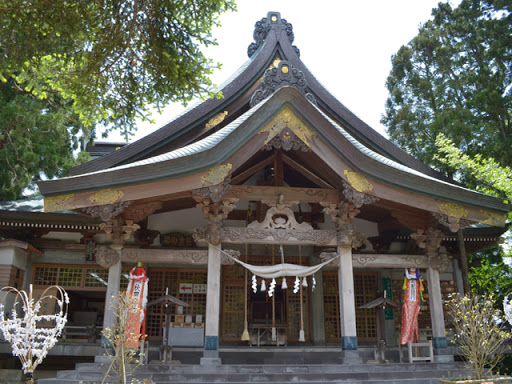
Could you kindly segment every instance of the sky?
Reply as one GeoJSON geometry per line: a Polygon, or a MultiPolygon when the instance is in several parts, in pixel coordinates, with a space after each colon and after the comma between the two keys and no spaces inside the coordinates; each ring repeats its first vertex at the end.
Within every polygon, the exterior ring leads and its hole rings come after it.
{"type": "MultiPolygon", "coordinates": [[[[223,65],[211,78],[218,86],[232,75],[247,59],[247,48],[253,40],[254,24],[272,11],[281,13],[281,17],[292,24],[295,37],[293,44],[300,49],[302,61],[319,81],[343,104],[356,115],[385,137],[385,128],[380,123],[388,94],[385,83],[391,69],[391,56],[416,36],[420,25],[430,19],[432,8],[436,7],[440,0],[318,0],[314,1],[294,0],[237,0],[238,11],[225,13],[220,16],[222,26],[213,30],[213,37],[217,39],[218,45],[204,50],[207,56],[223,65]]],[[[138,125],[138,131],[130,142],[146,135],[162,126],[183,110],[180,105],[168,106],[162,115],[155,113],[153,117],[157,124],[142,123],[138,125]]],[[[123,141],[120,135],[115,135],[97,141],[123,141]]]]}

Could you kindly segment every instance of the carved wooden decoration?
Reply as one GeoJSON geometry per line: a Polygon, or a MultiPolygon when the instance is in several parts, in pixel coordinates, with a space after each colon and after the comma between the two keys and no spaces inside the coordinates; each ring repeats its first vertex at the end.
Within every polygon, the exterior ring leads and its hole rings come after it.
{"type": "Polygon", "coordinates": [[[354,205],[345,201],[341,201],[337,204],[327,204],[324,202],[319,203],[324,207],[323,212],[327,214],[331,219],[338,227],[347,224],[351,224],[356,216],[360,213],[360,209],[356,209],[354,205]]]}
{"type": "Polygon", "coordinates": [[[474,222],[473,221],[438,213],[432,213],[432,214],[439,222],[441,224],[450,229],[451,232],[456,232],[460,229],[462,229],[472,224],[474,222]]]}
{"type": "Polygon", "coordinates": [[[117,251],[107,246],[103,245],[97,245],[96,248],[96,259],[98,264],[104,268],[108,268],[120,261],[120,253],[117,251]]]}
{"type": "Polygon", "coordinates": [[[410,237],[416,241],[418,247],[424,249],[427,255],[436,255],[438,251],[442,241],[445,237],[442,231],[430,227],[426,230],[418,229],[416,233],[411,234],[410,237]]]}
{"type": "Polygon", "coordinates": [[[266,70],[259,89],[256,90],[252,96],[250,103],[251,107],[255,106],[278,90],[280,88],[286,86],[290,86],[296,89],[304,95],[307,100],[316,105],[316,100],[314,96],[307,92],[307,82],[303,72],[292,66],[290,62],[286,61],[280,61],[276,67],[272,67],[266,70]]]}
{"type": "Polygon", "coordinates": [[[197,201],[201,201],[205,199],[210,199],[214,203],[218,203],[225,195],[228,192],[232,189],[232,186],[230,185],[231,177],[230,175],[219,184],[197,189],[192,189],[192,194],[199,195],[202,199],[194,197],[197,201]]]}
{"type": "MultiPolygon", "coordinates": [[[[270,12],[266,18],[263,18],[259,21],[255,23],[255,29],[253,34],[254,42],[249,45],[247,52],[249,58],[253,56],[266,39],[269,32],[272,28],[273,25],[279,26],[284,30],[287,35],[290,45],[294,40],[293,27],[291,23],[288,23],[285,19],[281,19],[280,13],[276,12],[270,12]]],[[[292,46],[298,56],[300,56],[300,51],[296,46],[292,46]]]]}
{"type": "MultiPolygon", "coordinates": [[[[379,198],[362,192],[362,191],[357,190],[349,184],[349,183],[342,179],[343,187],[344,185],[343,195],[347,201],[351,202],[356,208],[360,208],[364,205],[368,205],[373,203],[379,200],[379,198]]],[[[361,185],[360,188],[364,188],[361,185]]]]}
{"type": "Polygon", "coordinates": [[[162,208],[162,202],[151,202],[149,203],[139,204],[135,204],[127,207],[124,212],[123,216],[125,220],[130,220],[135,223],[137,223],[143,220],[154,213],[157,210],[162,208]]]}
{"type": "Polygon", "coordinates": [[[173,250],[167,249],[150,249],[128,248],[123,248],[122,253],[122,261],[127,262],[135,262],[139,261],[147,263],[149,262],[156,263],[165,263],[186,264],[203,265],[207,264],[208,256],[208,250],[187,250],[177,249],[173,250]]]}
{"type": "Polygon", "coordinates": [[[238,198],[226,198],[217,203],[213,202],[211,198],[198,195],[194,195],[193,198],[198,203],[196,207],[202,210],[206,218],[210,220],[219,220],[226,219],[229,213],[236,208],[236,203],[238,202],[238,198]]]}
{"type": "Polygon", "coordinates": [[[228,249],[224,249],[221,255],[221,264],[224,265],[232,265],[236,262],[232,258],[238,259],[236,260],[240,259],[240,251],[236,250],[228,249]],[[230,255],[228,257],[227,253],[228,254],[230,255]]]}
{"type": "Polygon", "coordinates": [[[124,212],[126,208],[133,204],[133,201],[125,201],[118,203],[94,206],[81,209],[81,212],[93,217],[98,217],[104,222],[110,221],[116,217],[124,212]]]}

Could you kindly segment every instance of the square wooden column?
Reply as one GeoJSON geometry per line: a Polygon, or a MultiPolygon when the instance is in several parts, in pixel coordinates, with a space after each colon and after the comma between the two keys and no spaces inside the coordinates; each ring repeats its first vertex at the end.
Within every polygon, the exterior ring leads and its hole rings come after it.
{"type": "Polygon", "coordinates": [[[341,342],[342,350],[350,350],[354,351],[358,349],[357,335],[356,330],[356,314],[355,307],[354,284],[353,275],[352,254],[352,250],[351,246],[340,245],[337,249],[340,256],[340,263],[338,273],[339,295],[340,304],[341,342]]]}
{"type": "MultiPolygon", "coordinates": [[[[121,255],[121,250],[105,249],[104,252],[109,254],[112,262],[108,267],[108,278],[105,305],[103,327],[103,332],[101,344],[103,348],[109,347],[110,343],[104,336],[107,329],[112,329],[115,327],[117,306],[117,296],[119,292],[122,268],[121,255]]],[[[104,266],[103,262],[99,262],[100,265],[104,266]]]]}
{"type": "Polygon", "coordinates": [[[217,247],[209,243],[208,256],[207,293],[205,328],[205,335],[203,356],[200,361],[201,365],[221,365],[221,359],[219,356],[219,334],[220,312],[221,270],[221,254],[220,243],[217,247]]]}

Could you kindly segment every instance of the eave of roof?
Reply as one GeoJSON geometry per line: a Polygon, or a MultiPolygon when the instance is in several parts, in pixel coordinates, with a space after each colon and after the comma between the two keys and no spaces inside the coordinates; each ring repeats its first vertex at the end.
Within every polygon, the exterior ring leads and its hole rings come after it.
{"type": "Polygon", "coordinates": [[[499,199],[439,180],[389,159],[364,146],[317,107],[313,105],[296,89],[289,87],[284,87],[234,121],[211,136],[183,148],[158,156],[129,164],[87,174],[47,181],[39,183],[40,190],[45,196],[81,192],[97,189],[144,183],[159,180],[172,179],[208,169],[223,162],[259,131],[266,121],[268,115],[274,115],[287,105],[293,108],[300,116],[335,152],[355,170],[374,180],[390,186],[439,199],[456,202],[479,208],[483,208],[506,213],[509,208],[499,199]]]}

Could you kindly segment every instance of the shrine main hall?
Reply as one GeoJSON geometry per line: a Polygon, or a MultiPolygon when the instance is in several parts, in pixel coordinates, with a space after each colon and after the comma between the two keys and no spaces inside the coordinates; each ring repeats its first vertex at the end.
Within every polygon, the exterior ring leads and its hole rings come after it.
{"type": "MultiPolygon", "coordinates": [[[[398,346],[401,322],[400,306],[405,268],[416,268],[424,280],[424,297],[419,316],[420,339],[431,340],[436,361],[450,361],[454,354],[443,302],[450,293],[463,292],[462,246],[467,254],[499,241],[508,208],[500,199],[467,189],[407,154],[354,115],[319,83],[301,60],[291,25],[275,11],[256,23],[253,42],[248,46],[248,61],[219,89],[225,97],[198,103],[156,131],[128,145],[97,144],[91,149],[98,158],[72,169],[68,177],[38,182],[42,198],[0,204],[0,252],[2,284],[27,289],[31,283],[38,292],[55,283],[65,288],[70,296],[69,326],[92,327],[99,331],[115,322],[109,298],[127,286],[127,272],[141,261],[149,278],[148,303],[169,294],[189,305],[172,307],[167,318],[164,304],[147,306],[147,334],[150,342],[161,343],[163,323],[168,319],[173,346],[192,347],[201,351],[200,364],[222,364],[221,350],[227,346],[273,346],[285,349],[300,345],[336,347],[345,362],[361,360],[360,349],[383,340],[389,348],[398,346]],[[383,297],[399,305],[381,311],[363,306],[383,297]]],[[[99,354],[101,340],[96,333],[93,346],[99,354]]]]}

